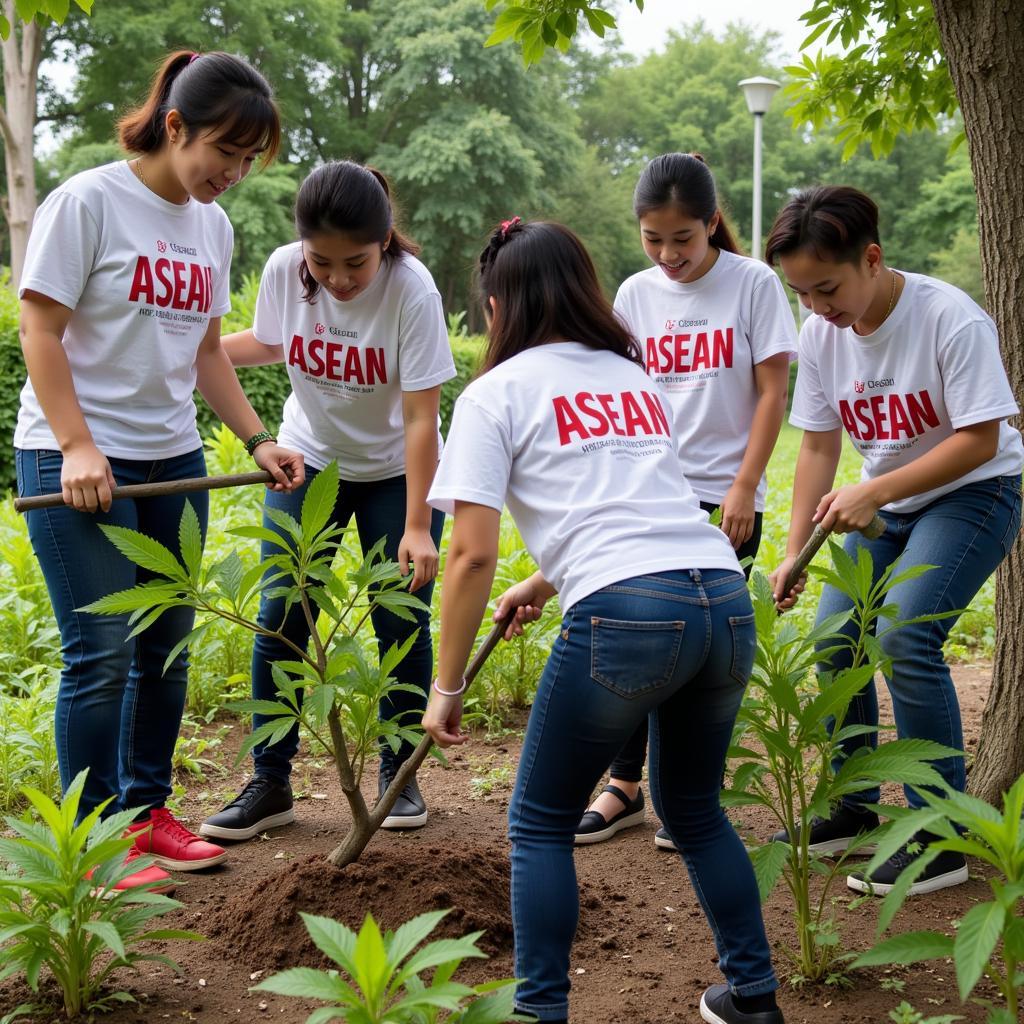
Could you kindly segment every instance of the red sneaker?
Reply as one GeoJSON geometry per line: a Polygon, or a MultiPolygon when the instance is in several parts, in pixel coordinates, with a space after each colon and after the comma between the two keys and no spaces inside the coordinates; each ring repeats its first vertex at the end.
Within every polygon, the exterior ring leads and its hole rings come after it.
{"type": "Polygon", "coordinates": [[[152,855],[159,866],[166,869],[185,871],[204,869],[221,863],[227,858],[227,851],[221,847],[206,841],[189,831],[165,807],[151,809],[149,820],[129,825],[128,834],[135,836],[135,849],[152,855]]]}
{"type": "MultiPolygon", "coordinates": [[[[167,873],[159,867],[154,864],[126,876],[119,881],[109,890],[98,890],[101,895],[112,895],[114,891],[124,891],[147,886],[147,891],[160,894],[168,894],[174,891],[175,883],[167,873]]],[[[141,850],[136,847],[131,847],[125,857],[125,863],[129,863],[143,855],[141,850]]],[[[91,879],[93,873],[90,869],[86,876],[91,879]]]]}

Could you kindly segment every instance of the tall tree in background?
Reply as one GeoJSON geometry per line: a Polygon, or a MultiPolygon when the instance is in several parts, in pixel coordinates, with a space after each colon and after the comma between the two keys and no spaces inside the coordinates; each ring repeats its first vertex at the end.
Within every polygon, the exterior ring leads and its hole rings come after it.
{"type": "MultiPolygon", "coordinates": [[[[788,70],[795,76],[793,117],[797,122],[837,120],[847,155],[867,141],[877,157],[890,152],[900,132],[935,128],[939,117],[951,117],[960,106],[977,197],[982,267],[988,309],[998,325],[1004,361],[1019,403],[1024,397],[1024,238],[1024,167],[1019,144],[1024,135],[1024,78],[1019,71],[1024,45],[1024,21],[1019,0],[814,0],[803,20],[813,29],[804,46],[823,36],[848,48],[844,55],[805,56],[803,64],[788,70]]],[[[1024,770],[1024,544],[1020,540],[997,572],[996,651],[992,684],[983,720],[978,754],[970,775],[970,790],[994,802],[1024,770]]],[[[518,39],[527,63],[538,61],[548,45],[566,49],[582,17],[600,35],[615,21],[596,0],[516,0],[505,5],[490,40],[518,39]]],[[[490,10],[498,0],[483,0],[490,10]]],[[[644,0],[630,0],[642,9],[644,0]]]]}

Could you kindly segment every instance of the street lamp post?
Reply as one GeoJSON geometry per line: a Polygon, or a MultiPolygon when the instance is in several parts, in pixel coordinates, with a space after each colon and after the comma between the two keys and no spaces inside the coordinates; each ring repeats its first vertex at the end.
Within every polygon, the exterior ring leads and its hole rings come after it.
{"type": "Polygon", "coordinates": [[[753,258],[761,258],[762,180],[762,128],[763,116],[769,107],[774,94],[781,87],[779,82],[769,78],[758,76],[745,79],[738,83],[744,94],[749,111],[754,115],[753,193],[752,225],[751,240],[753,258]]]}

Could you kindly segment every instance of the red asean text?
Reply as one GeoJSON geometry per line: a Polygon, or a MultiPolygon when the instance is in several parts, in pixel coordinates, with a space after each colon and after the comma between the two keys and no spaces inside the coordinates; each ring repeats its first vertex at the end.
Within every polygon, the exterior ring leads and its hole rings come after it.
{"type": "Polygon", "coordinates": [[[644,391],[637,394],[628,391],[617,394],[596,394],[581,392],[573,396],[556,396],[552,400],[560,445],[570,444],[574,438],[587,439],[611,434],[622,436],[653,435],[670,436],[668,419],[657,395],[644,391]]]}

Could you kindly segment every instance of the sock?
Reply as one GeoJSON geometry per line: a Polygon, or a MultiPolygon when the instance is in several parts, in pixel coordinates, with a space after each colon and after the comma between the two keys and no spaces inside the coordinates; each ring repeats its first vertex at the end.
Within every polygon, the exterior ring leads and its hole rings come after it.
{"type": "Polygon", "coordinates": [[[732,998],[734,1006],[743,1013],[762,1013],[774,1011],[778,1009],[774,991],[752,996],[740,996],[733,993],[732,998]]]}

